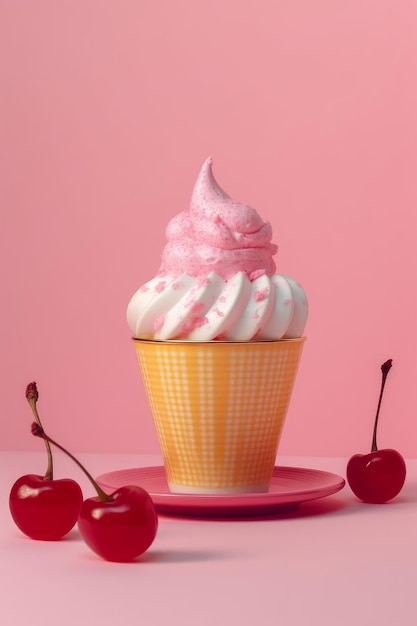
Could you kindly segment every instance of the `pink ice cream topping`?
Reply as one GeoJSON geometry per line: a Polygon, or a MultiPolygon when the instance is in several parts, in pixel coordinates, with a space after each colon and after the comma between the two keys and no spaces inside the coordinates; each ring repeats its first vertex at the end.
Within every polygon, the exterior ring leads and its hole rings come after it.
{"type": "Polygon", "coordinates": [[[212,167],[213,160],[210,156],[203,165],[194,188],[189,209],[181,212],[170,221],[166,229],[167,243],[162,255],[161,271],[175,278],[184,273],[194,277],[204,277],[213,271],[227,281],[238,272],[245,272],[251,280],[263,274],[272,276],[277,268],[272,257],[277,253],[277,246],[271,242],[272,232],[270,223],[262,221],[256,210],[229,197],[220,187],[213,176],[212,167]]]}
{"type": "Polygon", "coordinates": [[[155,291],[158,293],[162,292],[165,288],[166,286],[166,281],[160,281],[155,287],[155,291]]]}

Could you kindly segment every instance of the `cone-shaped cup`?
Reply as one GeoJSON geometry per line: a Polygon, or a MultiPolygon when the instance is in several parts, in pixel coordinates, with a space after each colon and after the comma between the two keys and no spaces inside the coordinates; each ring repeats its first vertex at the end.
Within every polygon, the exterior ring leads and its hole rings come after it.
{"type": "Polygon", "coordinates": [[[212,494],[267,492],[271,480],[278,448],[296,376],[305,338],[274,341],[232,342],[213,341],[209,342],[133,340],[155,424],[163,457],[168,485],[172,492],[212,494]]]}

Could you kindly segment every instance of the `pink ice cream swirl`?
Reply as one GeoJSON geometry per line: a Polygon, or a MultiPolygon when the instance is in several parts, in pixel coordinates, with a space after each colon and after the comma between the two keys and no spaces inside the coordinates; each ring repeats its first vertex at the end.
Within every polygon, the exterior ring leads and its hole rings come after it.
{"type": "Polygon", "coordinates": [[[222,190],[214,178],[212,170],[213,159],[209,157],[203,165],[193,191],[190,208],[176,215],[168,224],[166,234],[168,242],[163,252],[160,274],[167,274],[175,278],[184,273],[194,277],[204,277],[213,271],[227,281],[239,272],[245,272],[248,278],[252,280],[264,274],[271,277],[275,272],[276,266],[272,257],[277,251],[277,246],[271,242],[272,232],[270,223],[263,221],[254,209],[231,198],[222,190]]]}

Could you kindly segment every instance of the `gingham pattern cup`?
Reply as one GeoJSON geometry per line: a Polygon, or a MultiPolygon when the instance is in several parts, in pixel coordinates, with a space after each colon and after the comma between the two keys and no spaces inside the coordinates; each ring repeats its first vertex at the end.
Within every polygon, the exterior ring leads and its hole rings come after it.
{"type": "Polygon", "coordinates": [[[133,340],[151,408],[163,456],[168,485],[172,492],[193,493],[246,493],[267,491],[272,475],[279,442],[291,395],[305,338],[286,340],[242,343],[214,341],[210,342],[133,340]]]}

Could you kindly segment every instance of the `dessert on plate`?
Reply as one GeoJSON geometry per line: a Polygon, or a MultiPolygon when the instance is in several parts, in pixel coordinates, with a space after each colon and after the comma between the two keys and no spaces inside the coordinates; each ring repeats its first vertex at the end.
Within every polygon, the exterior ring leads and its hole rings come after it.
{"type": "Polygon", "coordinates": [[[134,292],[127,309],[127,317],[160,442],[169,487],[174,492],[197,493],[241,493],[267,491],[273,470],[280,437],[292,391],[304,342],[303,334],[308,315],[308,304],[305,292],[299,283],[288,275],[277,273],[274,258],[278,248],[272,241],[272,228],[254,209],[229,197],[216,182],[212,169],[213,160],[210,156],[203,164],[193,190],[190,207],[173,217],[166,229],[167,243],[162,253],[161,265],[156,275],[134,292]]]}

